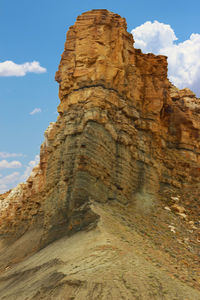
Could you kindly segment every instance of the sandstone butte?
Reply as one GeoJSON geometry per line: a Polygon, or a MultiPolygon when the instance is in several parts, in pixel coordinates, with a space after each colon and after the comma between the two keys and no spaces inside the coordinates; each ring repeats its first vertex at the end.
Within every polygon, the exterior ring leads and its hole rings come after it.
{"type": "Polygon", "coordinates": [[[33,170],[26,183],[19,184],[16,188],[0,196],[1,214],[0,235],[0,300],[51,299],[82,300],[137,299],[200,300],[200,206],[200,101],[190,89],[180,90],[171,84],[167,77],[167,57],[153,54],[143,54],[140,49],[135,49],[132,35],[128,33],[125,19],[107,10],[92,10],[79,16],[75,24],[69,28],[67,39],[58,70],[55,77],[59,85],[60,104],[58,108],[59,115],[56,122],[51,124],[45,132],[45,139],[40,151],[40,163],[33,170]]]}

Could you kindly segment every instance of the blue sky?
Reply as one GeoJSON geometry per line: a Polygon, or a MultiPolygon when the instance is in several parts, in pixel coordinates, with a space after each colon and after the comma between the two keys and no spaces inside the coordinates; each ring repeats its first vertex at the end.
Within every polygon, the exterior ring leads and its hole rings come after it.
{"type": "Polygon", "coordinates": [[[200,0],[150,1],[144,0],[136,1],[126,0],[122,1],[112,0],[102,1],[79,0],[75,1],[59,0],[0,0],[0,193],[12,187],[25,178],[37,159],[36,155],[39,154],[40,145],[43,141],[43,134],[50,122],[55,121],[57,117],[56,110],[59,103],[58,94],[58,85],[54,79],[58,66],[69,26],[73,25],[78,15],[85,11],[97,8],[105,8],[121,15],[126,18],[129,32],[135,29],[135,36],[137,37],[136,46],[144,45],[144,37],[147,41],[142,50],[146,52],[151,51],[151,46],[153,39],[158,38],[154,52],[171,55],[171,78],[180,85],[185,85],[188,80],[188,86],[196,88],[197,84],[192,77],[188,79],[187,75],[181,76],[184,72],[192,70],[192,74],[200,79],[200,67],[193,62],[200,60],[200,45],[200,19],[199,15],[200,7],[200,0]],[[173,66],[180,57],[180,53],[185,53],[186,58],[184,64],[181,63],[180,68],[180,74],[176,76],[173,66]],[[21,72],[26,72],[25,76],[15,76],[21,72]],[[184,65],[185,70],[181,70],[181,65],[184,65]],[[144,27],[140,26],[150,20],[144,27]],[[147,28],[151,31],[145,35],[147,28]],[[193,33],[198,34],[190,38],[193,33]],[[39,64],[32,64],[33,60],[39,64]],[[8,64],[7,60],[13,62],[8,64]],[[193,56],[193,61],[189,60],[193,56]]]}

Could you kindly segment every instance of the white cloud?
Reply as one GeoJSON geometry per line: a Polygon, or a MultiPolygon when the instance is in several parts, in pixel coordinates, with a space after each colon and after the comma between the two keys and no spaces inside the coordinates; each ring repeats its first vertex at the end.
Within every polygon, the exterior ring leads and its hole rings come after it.
{"type": "MultiPolygon", "coordinates": [[[[26,167],[25,165],[25,170],[23,174],[18,172],[14,172],[6,176],[2,176],[2,174],[0,174],[0,194],[5,192],[12,188],[13,188],[13,186],[18,184],[27,180],[31,173],[33,168],[38,164],[40,159],[39,155],[36,155],[34,159],[34,160],[29,161],[28,165],[26,167]]],[[[3,166],[7,165],[5,162],[2,164],[3,166]]],[[[0,163],[2,162],[1,160],[0,163]]],[[[13,163],[13,165],[12,168],[14,165],[13,163]]],[[[16,166],[17,168],[17,163],[16,166]]],[[[0,165],[1,167],[1,163],[0,165]]]]}
{"type": "Polygon", "coordinates": [[[1,184],[0,185],[0,194],[2,194],[8,190],[7,187],[7,185],[1,184]]]}
{"type": "Polygon", "coordinates": [[[20,173],[18,172],[14,172],[6,176],[0,178],[0,193],[3,193],[10,189],[10,185],[11,185],[19,180],[20,176],[20,173]]]}
{"type": "Polygon", "coordinates": [[[33,168],[34,167],[39,163],[40,159],[39,155],[36,155],[34,159],[35,160],[33,160],[28,163],[28,167],[27,165],[26,168],[22,176],[21,177],[21,181],[26,181],[30,175],[33,168]]]}
{"type": "Polygon", "coordinates": [[[21,162],[17,161],[13,161],[9,162],[6,160],[1,160],[0,163],[0,168],[4,169],[11,168],[20,168],[22,166],[21,162]]]}
{"type": "Polygon", "coordinates": [[[0,158],[5,158],[16,157],[20,157],[24,155],[20,153],[12,153],[4,152],[0,152],[0,158]]]}
{"type": "Polygon", "coordinates": [[[41,108],[36,108],[28,114],[33,115],[35,115],[33,114],[40,113],[42,111],[41,108]]]}
{"type": "Polygon", "coordinates": [[[0,64],[0,76],[6,77],[11,76],[24,76],[28,73],[42,73],[46,72],[46,68],[40,66],[40,63],[36,61],[31,62],[27,62],[23,64],[17,64],[12,61],[5,61],[1,63],[0,64]]]}
{"type": "Polygon", "coordinates": [[[168,56],[168,60],[169,78],[177,87],[182,88],[188,87],[192,90],[200,97],[200,34],[191,34],[190,38],[181,43],[177,43],[177,38],[173,30],[170,25],[164,24],[157,21],[152,22],[147,22],[131,31],[134,37],[135,43],[135,48],[141,48],[144,53],[152,52],[156,54],[162,54],[168,56]]]}
{"type": "Polygon", "coordinates": [[[0,184],[7,184],[5,185],[16,182],[19,178],[20,174],[19,172],[14,172],[10,174],[1,178],[0,180],[0,184]]]}
{"type": "Polygon", "coordinates": [[[134,37],[135,43],[135,47],[137,48],[141,48],[143,52],[147,53],[152,52],[156,54],[158,54],[161,48],[166,48],[164,47],[172,46],[174,41],[177,40],[176,36],[173,30],[170,26],[171,25],[164,24],[157,21],[152,22],[148,21],[132,30],[131,34],[132,33],[134,37]]]}

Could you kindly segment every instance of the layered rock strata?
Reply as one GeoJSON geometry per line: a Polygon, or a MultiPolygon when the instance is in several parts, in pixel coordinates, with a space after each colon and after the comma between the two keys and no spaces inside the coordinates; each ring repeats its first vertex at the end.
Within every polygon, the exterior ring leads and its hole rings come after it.
{"type": "MultiPolygon", "coordinates": [[[[170,205],[170,199],[178,196],[186,210],[189,209],[194,221],[198,221],[199,207],[200,145],[200,101],[189,89],[179,90],[170,83],[167,77],[167,57],[153,54],[143,54],[140,50],[133,47],[134,41],[132,35],[127,32],[126,21],[118,15],[104,10],[93,10],[78,17],[75,25],[70,27],[59,67],[55,77],[59,85],[60,104],[58,108],[59,115],[57,121],[51,124],[45,133],[45,140],[41,147],[40,162],[25,184],[20,185],[9,193],[1,196],[1,223],[0,232],[3,247],[12,247],[15,240],[32,232],[36,232],[32,243],[29,238],[22,240],[27,249],[26,253],[8,254],[8,260],[16,262],[64,235],[71,235],[76,232],[95,228],[102,218],[101,211],[97,206],[107,205],[111,207],[115,203],[124,207],[129,206],[133,207],[133,213],[149,216],[161,205],[170,205]]],[[[140,299],[151,299],[146,296],[140,299]]]]}

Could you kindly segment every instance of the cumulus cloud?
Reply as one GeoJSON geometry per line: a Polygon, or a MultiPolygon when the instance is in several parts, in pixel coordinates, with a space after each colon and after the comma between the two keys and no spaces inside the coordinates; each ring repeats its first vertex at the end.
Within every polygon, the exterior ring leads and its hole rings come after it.
{"type": "Polygon", "coordinates": [[[0,194],[2,194],[8,190],[7,187],[8,186],[4,184],[0,184],[0,194]]]}
{"type": "Polygon", "coordinates": [[[22,166],[21,162],[17,161],[13,161],[9,162],[6,160],[1,160],[0,163],[0,167],[1,169],[14,168],[20,168],[22,166]]]}
{"type": "Polygon", "coordinates": [[[29,113],[31,115],[33,115],[39,113],[42,111],[41,108],[34,108],[36,109],[32,109],[34,110],[29,113]]]}
{"type": "Polygon", "coordinates": [[[177,38],[173,30],[170,26],[171,25],[164,24],[157,21],[152,22],[148,21],[143,24],[139,26],[132,30],[132,34],[133,34],[135,42],[135,47],[140,48],[146,53],[152,52],[156,54],[158,54],[160,50],[161,49],[173,45],[173,42],[177,40],[177,38]]]}
{"type": "Polygon", "coordinates": [[[0,152],[0,158],[5,158],[16,157],[20,157],[24,155],[20,153],[14,153],[4,152],[0,152]]]}
{"type": "Polygon", "coordinates": [[[23,64],[17,64],[12,61],[5,61],[0,63],[0,76],[6,77],[11,76],[24,76],[28,73],[42,73],[46,72],[46,68],[40,66],[40,63],[36,61],[31,62],[27,62],[23,64]]]}
{"type": "Polygon", "coordinates": [[[0,178],[0,193],[3,193],[10,189],[10,186],[14,183],[18,181],[20,177],[20,173],[18,172],[14,172],[6,176],[0,178]]]}
{"type": "Polygon", "coordinates": [[[170,25],[164,24],[157,21],[151,22],[147,21],[142,25],[132,30],[132,33],[134,37],[135,43],[135,48],[141,48],[144,53],[149,53],[162,54],[168,56],[168,72],[169,78],[177,87],[182,88],[188,87],[192,90],[200,97],[200,34],[196,33],[196,34],[192,33],[189,39],[179,43],[176,41],[178,40],[173,30],[170,25]]]}
{"type": "MultiPolygon", "coordinates": [[[[3,176],[1,173],[0,176],[0,194],[4,193],[18,184],[27,180],[31,173],[33,168],[38,164],[40,159],[39,156],[40,155],[36,155],[34,159],[34,160],[29,161],[29,162],[25,167],[25,169],[23,173],[18,172],[14,172],[6,176],[3,176]]],[[[19,164],[11,162],[8,168],[11,168],[11,163],[12,163],[12,168],[17,167],[19,166],[17,165],[19,164]]],[[[7,166],[6,167],[9,165],[7,163],[0,161],[0,168],[2,164],[3,167],[7,166]]],[[[21,162],[20,165],[21,167],[21,162]]]]}

